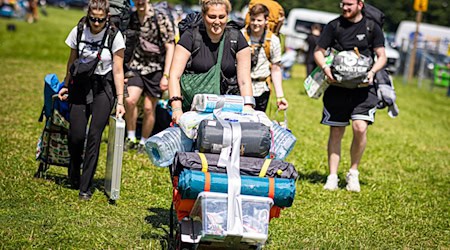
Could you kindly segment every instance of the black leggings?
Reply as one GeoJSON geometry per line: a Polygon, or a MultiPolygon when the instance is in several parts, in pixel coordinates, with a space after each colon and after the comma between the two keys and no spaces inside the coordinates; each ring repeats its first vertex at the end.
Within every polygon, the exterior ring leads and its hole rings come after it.
{"type": "Polygon", "coordinates": [[[80,183],[80,192],[88,192],[91,188],[97,165],[99,156],[100,145],[103,131],[107,123],[114,104],[114,98],[110,97],[103,91],[95,95],[92,103],[87,105],[85,104],[71,104],[70,109],[69,149],[71,155],[71,159],[69,169],[69,177],[72,183],[80,183]],[[86,130],[89,119],[91,117],[87,139],[85,153],[83,162],[83,152],[86,135],[86,130]],[[83,164],[83,171],[80,179],[80,172],[81,164],[83,164]]]}

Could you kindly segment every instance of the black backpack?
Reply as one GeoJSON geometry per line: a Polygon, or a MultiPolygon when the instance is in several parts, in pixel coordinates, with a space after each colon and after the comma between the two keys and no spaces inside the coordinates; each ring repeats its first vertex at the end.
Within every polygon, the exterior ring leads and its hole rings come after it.
{"type": "MultiPolygon", "coordinates": [[[[181,37],[184,32],[189,29],[193,29],[193,39],[194,41],[193,46],[193,50],[186,66],[186,69],[190,67],[192,62],[192,58],[197,54],[201,47],[202,42],[202,37],[200,33],[200,29],[205,29],[202,16],[200,12],[194,12],[188,14],[185,18],[179,22],[178,26],[181,37]]],[[[234,21],[229,21],[226,26],[225,35],[225,42],[231,42],[231,50],[233,57],[237,54],[238,38],[240,31],[244,26],[234,21]]],[[[222,78],[221,83],[221,93],[226,94],[235,94],[235,95],[239,93],[239,88],[237,84],[237,76],[230,78],[226,78],[222,71],[221,73],[222,78]]]]}
{"type": "MultiPolygon", "coordinates": [[[[109,23],[109,27],[107,31],[108,40],[107,41],[107,46],[111,54],[111,59],[113,55],[112,49],[112,45],[117,34],[119,30],[113,23],[109,23]]],[[[81,41],[81,37],[84,29],[84,25],[87,24],[87,17],[83,16],[80,20],[77,25],[77,39],[76,37],[77,45],[77,58],[79,55],[79,45],[81,41]]],[[[82,42],[89,43],[88,41],[84,41],[82,42]]]]}
{"type": "MultiPolygon", "coordinates": [[[[369,47],[371,50],[371,47],[373,39],[373,32],[375,25],[378,25],[382,30],[383,28],[384,23],[385,19],[385,16],[383,12],[377,8],[369,4],[365,3],[363,8],[362,11],[363,16],[366,17],[366,22],[367,32],[366,32],[369,43],[369,47]]],[[[340,22],[337,22],[337,26],[336,27],[335,32],[338,33],[342,31],[341,29],[340,22]]],[[[339,47],[336,49],[340,51],[342,50],[342,46],[335,39],[335,44],[339,47]]]]}

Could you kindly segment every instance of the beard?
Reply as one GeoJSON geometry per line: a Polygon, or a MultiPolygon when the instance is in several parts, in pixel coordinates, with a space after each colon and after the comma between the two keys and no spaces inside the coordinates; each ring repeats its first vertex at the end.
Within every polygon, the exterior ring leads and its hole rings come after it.
{"type": "Polygon", "coordinates": [[[353,11],[349,10],[351,11],[344,11],[343,9],[342,14],[346,19],[353,19],[358,15],[358,11],[357,10],[353,11]]]}

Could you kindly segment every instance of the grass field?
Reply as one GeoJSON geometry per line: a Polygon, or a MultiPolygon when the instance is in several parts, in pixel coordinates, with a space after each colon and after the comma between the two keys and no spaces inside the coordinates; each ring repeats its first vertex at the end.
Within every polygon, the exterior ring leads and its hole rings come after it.
{"type": "MultiPolygon", "coordinates": [[[[284,82],[286,96],[290,103],[289,126],[298,139],[297,145],[287,160],[295,165],[300,175],[297,185],[297,193],[293,206],[283,211],[280,218],[270,221],[269,236],[265,249],[309,249],[313,248],[336,249],[360,248],[365,249],[450,249],[450,99],[445,96],[445,90],[436,88],[431,92],[428,87],[418,88],[416,83],[401,84],[400,77],[396,86],[401,116],[395,119],[388,118],[386,110],[378,110],[375,124],[369,128],[368,144],[360,169],[361,193],[345,192],[345,173],[350,165],[349,152],[351,133],[345,135],[343,143],[343,155],[339,172],[341,190],[326,193],[322,188],[327,175],[326,152],[328,128],[319,124],[322,107],[321,101],[310,99],[303,92],[304,68],[296,66],[293,79],[284,82]]],[[[37,122],[43,103],[43,77],[49,73],[57,73],[62,79],[69,50],[64,43],[65,38],[81,16],[81,11],[49,9],[49,15],[35,24],[28,24],[23,21],[0,19],[0,81],[2,92],[0,106],[0,249],[166,249],[168,245],[167,237],[171,188],[168,169],[152,167],[147,156],[124,153],[121,196],[116,205],[110,205],[102,192],[106,155],[106,143],[102,143],[100,160],[95,181],[98,188],[90,202],[78,202],[77,191],[68,188],[65,168],[51,167],[45,179],[33,179],[38,164],[34,159],[36,143],[44,125],[37,122]],[[18,31],[6,32],[7,23],[15,23],[18,31]]]]}

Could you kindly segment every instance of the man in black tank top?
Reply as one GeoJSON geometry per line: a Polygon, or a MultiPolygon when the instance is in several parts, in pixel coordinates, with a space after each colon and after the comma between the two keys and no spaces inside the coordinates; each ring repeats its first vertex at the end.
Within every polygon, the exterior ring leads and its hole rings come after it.
{"type": "Polygon", "coordinates": [[[340,4],[342,11],[342,15],[326,25],[317,43],[314,55],[317,65],[322,68],[331,86],[325,91],[323,99],[324,107],[321,123],[330,126],[330,132],[328,144],[328,162],[330,170],[324,189],[329,190],[334,190],[338,188],[338,167],[340,159],[341,143],[346,127],[352,120],[353,139],[350,151],[351,159],[350,169],[346,176],[347,184],[347,190],[356,192],[360,191],[358,166],[363,155],[366,144],[368,126],[374,122],[374,117],[378,100],[373,83],[375,73],[383,68],[386,62],[386,58],[384,46],[384,36],[380,26],[374,25],[369,36],[368,31],[367,19],[363,16],[362,11],[364,4],[363,0],[342,0],[340,4]],[[377,60],[372,66],[367,75],[368,86],[354,89],[344,88],[337,85],[330,68],[325,62],[325,53],[327,48],[333,48],[340,51],[353,50],[356,46],[360,53],[367,56],[377,55],[377,60]]]}

